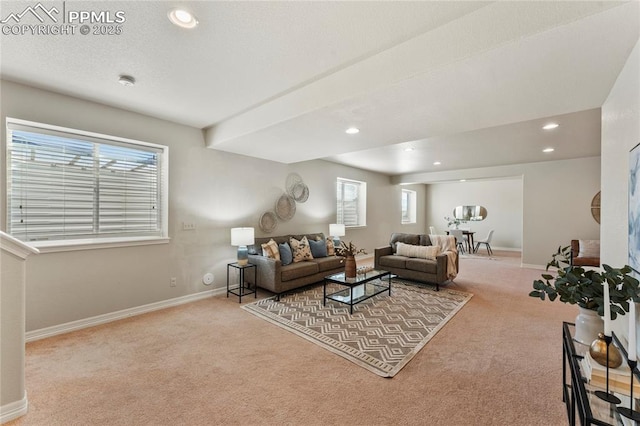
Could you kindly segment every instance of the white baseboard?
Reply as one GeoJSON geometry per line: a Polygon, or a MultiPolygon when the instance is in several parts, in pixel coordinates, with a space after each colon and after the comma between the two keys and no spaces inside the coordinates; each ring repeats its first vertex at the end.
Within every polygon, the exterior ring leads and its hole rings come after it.
{"type": "Polygon", "coordinates": [[[24,396],[22,400],[16,401],[0,406],[0,423],[3,424],[22,416],[26,414],[28,410],[28,405],[27,394],[25,390],[24,396]]]}
{"type": "Polygon", "coordinates": [[[546,265],[542,265],[530,264],[521,263],[521,267],[524,268],[537,269],[542,270],[546,270],[546,265]]]}
{"type": "Polygon", "coordinates": [[[26,333],[25,338],[26,342],[30,342],[94,326],[99,325],[134,316],[191,302],[226,293],[226,287],[201,292],[140,306],[100,315],[84,319],[36,330],[30,331],[26,333]]]}

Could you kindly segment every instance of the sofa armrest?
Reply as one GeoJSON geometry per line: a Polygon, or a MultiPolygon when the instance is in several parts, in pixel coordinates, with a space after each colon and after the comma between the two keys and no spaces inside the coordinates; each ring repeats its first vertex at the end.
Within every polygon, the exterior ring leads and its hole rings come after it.
{"type": "MultiPolygon", "coordinates": [[[[447,280],[448,270],[448,255],[444,253],[437,256],[436,255],[437,271],[436,273],[438,282],[443,282],[447,280]]],[[[459,257],[460,256],[456,256],[456,264],[459,257]]],[[[457,264],[456,267],[457,270],[457,264]]]]}
{"type": "Polygon", "coordinates": [[[247,281],[252,284],[257,284],[259,287],[267,289],[271,291],[275,291],[277,282],[279,284],[281,277],[281,268],[282,264],[280,260],[278,260],[259,255],[253,255],[249,254],[248,259],[249,263],[256,265],[256,277],[257,283],[253,283],[253,274],[248,274],[247,281]]]}
{"type": "Polygon", "coordinates": [[[393,251],[391,246],[383,246],[385,247],[375,248],[374,251],[374,266],[377,270],[379,267],[379,261],[380,257],[393,254],[393,251]]]}

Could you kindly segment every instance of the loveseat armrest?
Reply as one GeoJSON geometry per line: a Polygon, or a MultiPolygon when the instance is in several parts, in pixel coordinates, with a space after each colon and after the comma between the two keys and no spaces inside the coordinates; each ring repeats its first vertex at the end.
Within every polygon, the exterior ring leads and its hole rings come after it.
{"type": "Polygon", "coordinates": [[[256,277],[257,283],[253,283],[253,274],[248,274],[247,278],[247,282],[272,291],[275,291],[276,283],[280,282],[281,274],[281,268],[282,264],[280,260],[275,259],[260,255],[248,255],[248,262],[257,266],[256,277]]]}
{"type": "Polygon", "coordinates": [[[382,256],[390,255],[394,254],[391,246],[383,246],[385,247],[375,248],[374,251],[374,267],[379,270],[379,265],[380,265],[379,261],[382,256]]]}

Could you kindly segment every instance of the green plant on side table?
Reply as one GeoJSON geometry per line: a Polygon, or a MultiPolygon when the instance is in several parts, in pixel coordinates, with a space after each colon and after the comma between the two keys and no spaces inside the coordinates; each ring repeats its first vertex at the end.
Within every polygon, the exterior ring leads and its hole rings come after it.
{"type": "MultiPolygon", "coordinates": [[[[558,299],[563,303],[574,304],[587,311],[593,311],[600,317],[604,316],[605,305],[603,283],[607,283],[609,288],[611,319],[616,319],[617,315],[623,315],[629,311],[629,300],[640,302],[639,289],[639,281],[631,275],[632,268],[626,264],[623,268],[613,268],[608,265],[603,265],[603,270],[594,270],[570,265],[570,253],[571,247],[559,247],[557,252],[552,255],[552,259],[546,266],[547,271],[552,267],[556,268],[556,275],[542,274],[542,279],[534,280],[533,289],[528,296],[539,298],[544,301],[547,297],[551,301],[558,299]]],[[[582,341],[577,334],[576,340],[582,341]]]]}

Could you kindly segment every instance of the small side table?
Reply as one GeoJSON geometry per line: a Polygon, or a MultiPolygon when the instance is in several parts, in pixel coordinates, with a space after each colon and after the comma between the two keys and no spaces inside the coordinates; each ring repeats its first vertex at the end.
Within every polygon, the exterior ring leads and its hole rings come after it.
{"type": "Polygon", "coordinates": [[[233,294],[239,297],[239,303],[241,303],[242,297],[247,295],[254,294],[254,298],[257,298],[257,288],[256,265],[249,263],[245,265],[240,265],[236,262],[227,264],[227,299],[229,296],[229,294],[233,294]],[[230,288],[230,268],[236,268],[239,272],[239,280],[238,287],[230,288]],[[253,268],[254,278],[254,286],[252,290],[245,281],[245,270],[253,268]]]}

